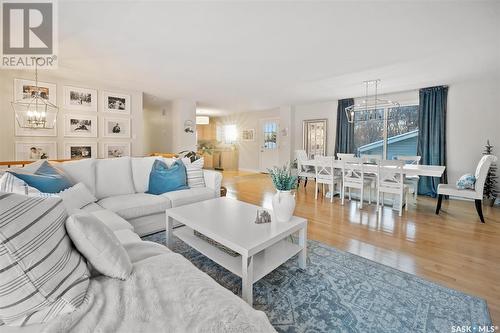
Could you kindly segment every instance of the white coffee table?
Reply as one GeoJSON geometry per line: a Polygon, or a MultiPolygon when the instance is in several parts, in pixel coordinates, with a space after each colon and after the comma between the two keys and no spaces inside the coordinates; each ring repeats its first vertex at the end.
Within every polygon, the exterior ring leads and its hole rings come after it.
{"type": "Polygon", "coordinates": [[[242,298],[251,305],[253,301],[253,284],[298,253],[299,268],[306,268],[307,219],[294,217],[288,222],[274,222],[274,214],[272,223],[260,224],[254,224],[257,210],[263,208],[233,199],[222,197],[166,210],[166,232],[167,246],[172,249],[174,235],[195,249],[220,265],[242,278],[242,298]],[[234,257],[194,235],[193,229],[241,255],[234,257]],[[298,244],[292,243],[287,237],[297,232],[299,233],[298,244]],[[173,229],[175,220],[185,225],[179,228],[173,229]]]}

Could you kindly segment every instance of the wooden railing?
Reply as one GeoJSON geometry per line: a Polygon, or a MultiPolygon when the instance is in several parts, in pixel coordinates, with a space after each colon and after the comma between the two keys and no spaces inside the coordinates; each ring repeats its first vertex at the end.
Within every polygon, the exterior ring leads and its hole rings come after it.
{"type": "MultiPolygon", "coordinates": [[[[30,164],[34,162],[36,162],[36,160],[27,160],[23,161],[0,161],[0,166],[7,166],[7,168],[10,168],[12,166],[20,166],[24,167],[25,165],[30,164]]],[[[62,162],[71,161],[68,159],[58,159],[56,160],[49,160],[52,161],[58,162],[62,162]]]]}

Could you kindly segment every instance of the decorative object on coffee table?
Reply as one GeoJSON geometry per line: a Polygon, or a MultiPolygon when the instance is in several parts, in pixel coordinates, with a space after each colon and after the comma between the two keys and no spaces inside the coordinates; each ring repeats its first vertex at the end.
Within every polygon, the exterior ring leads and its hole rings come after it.
{"type": "Polygon", "coordinates": [[[271,216],[266,210],[258,209],[257,212],[257,214],[255,222],[257,224],[269,223],[272,221],[271,216]]]}
{"type": "MultiPolygon", "coordinates": [[[[497,194],[498,194],[496,189],[497,183],[497,178],[496,173],[497,167],[493,162],[487,174],[484,186],[483,195],[484,193],[484,198],[483,202],[489,206],[493,206],[496,199],[497,194]]],[[[485,149],[482,155],[492,155],[494,146],[491,145],[489,140],[487,140],[487,144],[485,145],[485,149]]]]}
{"type": "Polygon", "coordinates": [[[274,186],[278,192],[273,196],[272,203],[277,222],[285,222],[289,221],[293,214],[295,207],[295,194],[291,191],[297,188],[297,176],[291,175],[291,170],[288,164],[285,164],[282,168],[276,167],[268,170],[274,186]]]}

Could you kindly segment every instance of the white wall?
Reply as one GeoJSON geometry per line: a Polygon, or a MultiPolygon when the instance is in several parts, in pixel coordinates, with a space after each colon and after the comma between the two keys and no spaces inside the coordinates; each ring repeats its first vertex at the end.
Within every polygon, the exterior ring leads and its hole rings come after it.
{"type": "MultiPolygon", "coordinates": [[[[97,81],[80,81],[76,78],[71,80],[62,79],[47,71],[39,71],[39,81],[57,84],[57,105],[60,107],[57,122],[57,137],[37,137],[15,136],[15,115],[10,103],[14,97],[14,78],[30,80],[34,79],[34,71],[12,70],[0,70],[0,161],[15,160],[15,142],[33,142],[56,141],[58,150],[58,158],[64,158],[64,142],[87,143],[97,143],[98,153],[99,158],[102,154],[101,143],[106,142],[131,142],[131,154],[134,156],[143,156],[144,131],[143,124],[143,94],[139,91],[132,91],[122,90],[117,86],[109,86],[97,81]],[[64,136],[64,114],[80,114],[85,111],[64,110],[63,105],[63,86],[70,85],[80,87],[90,88],[98,90],[98,113],[92,112],[92,115],[98,115],[98,138],[70,138],[64,136]],[[116,92],[131,95],[131,139],[118,139],[100,138],[104,115],[102,111],[103,110],[101,94],[104,90],[112,92],[116,92]]],[[[109,116],[123,118],[121,115],[110,114],[109,116]]]]}
{"type": "Polygon", "coordinates": [[[154,152],[173,152],[172,141],[172,124],[171,105],[168,104],[160,107],[148,106],[144,108],[144,153],[147,155],[154,152]]]}
{"type": "Polygon", "coordinates": [[[293,106],[293,119],[294,121],[292,137],[292,157],[295,150],[299,149],[303,149],[303,120],[323,119],[327,119],[327,155],[334,155],[335,145],[337,115],[337,110],[338,100],[326,102],[302,105],[297,105],[293,106]]]}
{"type": "Polygon", "coordinates": [[[188,100],[175,100],[172,102],[171,117],[171,146],[172,152],[177,153],[185,150],[192,151],[196,151],[197,142],[196,141],[196,102],[188,100]],[[190,120],[193,125],[193,133],[189,133],[185,132],[185,122],[190,120]]]}
{"type": "Polygon", "coordinates": [[[496,156],[500,156],[500,73],[493,73],[455,83],[449,84],[448,101],[447,128],[447,158],[449,183],[454,183],[462,175],[466,173],[474,173],[475,169],[487,140],[495,147],[494,152],[496,156]]]}

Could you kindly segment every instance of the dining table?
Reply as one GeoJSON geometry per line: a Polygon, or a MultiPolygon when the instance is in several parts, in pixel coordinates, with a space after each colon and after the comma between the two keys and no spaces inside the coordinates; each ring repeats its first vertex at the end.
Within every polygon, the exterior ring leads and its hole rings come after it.
{"type": "MultiPolygon", "coordinates": [[[[405,164],[403,167],[403,172],[407,177],[416,176],[441,177],[445,170],[445,166],[430,165],[416,164],[405,164]]],[[[372,174],[377,174],[378,168],[376,164],[364,163],[364,172],[372,174]]],[[[314,158],[309,160],[301,161],[301,166],[308,166],[315,167],[315,162],[314,158]]],[[[340,169],[342,168],[342,160],[333,160],[333,167],[340,169]]]]}
{"type": "MultiPolygon", "coordinates": [[[[403,167],[403,172],[406,177],[420,176],[435,177],[441,177],[447,167],[443,166],[418,164],[405,164],[403,167]]],[[[378,168],[377,164],[371,163],[365,163],[363,166],[365,173],[372,174],[378,174],[378,168]]],[[[301,161],[301,165],[304,166],[314,167],[316,164],[314,159],[307,160],[301,161]]],[[[342,168],[342,160],[333,160],[333,167],[340,169],[342,168]]],[[[341,194],[330,191],[331,189],[324,195],[328,198],[332,195],[341,194]]],[[[396,202],[397,200],[393,203],[393,207],[397,206],[396,202]]],[[[385,166],[386,168],[391,166],[385,166]]]]}

